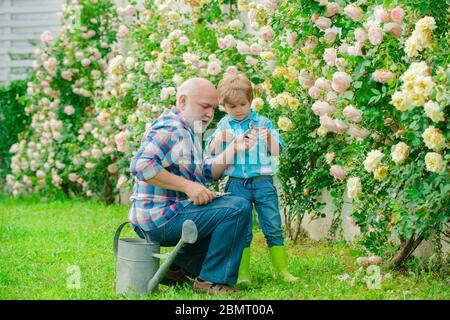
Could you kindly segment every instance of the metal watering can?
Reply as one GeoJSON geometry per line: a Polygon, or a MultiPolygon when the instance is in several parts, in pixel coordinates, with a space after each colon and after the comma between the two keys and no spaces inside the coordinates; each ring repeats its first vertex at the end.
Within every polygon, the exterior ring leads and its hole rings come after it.
{"type": "Polygon", "coordinates": [[[160,245],[140,238],[123,238],[119,239],[122,228],[130,222],[125,222],[120,225],[116,231],[113,244],[116,263],[116,293],[121,294],[125,293],[128,295],[136,294],[141,295],[154,292],[158,289],[158,285],[164,277],[169,268],[182,246],[186,243],[191,244],[196,242],[198,234],[195,223],[191,220],[186,220],[183,224],[181,238],[171,253],[164,254],[160,254],[160,245]],[[160,259],[165,259],[165,261],[160,267],[160,259]]]}

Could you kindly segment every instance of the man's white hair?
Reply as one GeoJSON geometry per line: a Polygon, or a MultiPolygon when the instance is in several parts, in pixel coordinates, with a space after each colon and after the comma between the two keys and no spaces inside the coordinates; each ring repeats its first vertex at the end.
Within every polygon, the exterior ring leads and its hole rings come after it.
{"type": "Polygon", "coordinates": [[[203,78],[199,77],[195,77],[187,80],[183,82],[180,86],[177,91],[176,98],[177,103],[179,99],[182,95],[190,96],[188,95],[193,92],[194,92],[197,87],[203,83],[209,82],[209,81],[203,78]]]}

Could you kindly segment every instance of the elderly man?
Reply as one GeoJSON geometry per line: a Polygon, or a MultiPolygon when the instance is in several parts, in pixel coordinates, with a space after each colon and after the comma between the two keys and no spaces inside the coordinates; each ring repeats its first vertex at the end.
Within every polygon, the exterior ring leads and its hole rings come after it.
{"type": "Polygon", "coordinates": [[[178,88],[176,106],[160,115],[146,131],[140,148],[131,161],[131,173],[135,180],[129,219],[138,234],[143,230],[147,238],[164,246],[174,246],[180,238],[183,222],[188,219],[192,220],[196,223],[198,231],[198,239],[196,243],[185,246],[175,260],[173,267],[168,271],[164,284],[190,282],[186,274],[196,278],[193,287],[193,292],[205,292],[211,294],[232,293],[238,290],[229,286],[236,283],[239,265],[244,245],[244,235],[251,216],[251,208],[248,201],[240,197],[228,196],[217,198],[204,184],[220,177],[237,152],[250,149],[256,142],[256,135],[238,136],[225,151],[211,160],[203,156],[201,135],[213,118],[215,109],[218,104],[218,94],[213,84],[205,79],[192,77],[178,88]]]}

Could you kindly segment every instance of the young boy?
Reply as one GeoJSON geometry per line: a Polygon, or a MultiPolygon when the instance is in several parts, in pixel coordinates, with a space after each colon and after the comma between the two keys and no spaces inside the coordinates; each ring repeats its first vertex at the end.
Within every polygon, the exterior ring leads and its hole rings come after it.
{"type": "MultiPolygon", "coordinates": [[[[276,276],[282,280],[290,282],[299,280],[287,271],[287,261],[282,232],[277,190],[273,183],[273,176],[275,169],[270,157],[278,155],[284,143],[270,121],[250,108],[253,100],[252,84],[243,74],[227,76],[218,84],[219,101],[226,111],[227,115],[222,118],[214,134],[207,139],[206,148],[210,154],[216,154],[222,150],[238,135],[252,133],[256,134],[258,138],[257,142],[253,148],[245,152],[236,155],[232,165],[229,165],[223,175],[230,177],[225,187],[225,191],[248,199],[254,206],[258,215],[258,220],[265,237],[276,276]]],[[[246,236],[246,243],[241,260],[238,279],[238,283],[250,282],[249,264],[250,260],[250,246],[252,238],[252,220],[250,222],[246,236]]]]}

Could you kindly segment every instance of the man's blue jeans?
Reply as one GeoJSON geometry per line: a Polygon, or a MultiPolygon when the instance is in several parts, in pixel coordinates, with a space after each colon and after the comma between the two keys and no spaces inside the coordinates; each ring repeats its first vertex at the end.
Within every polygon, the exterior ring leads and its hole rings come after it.
{"type": "MultiPolygon", "coordinates": [[[[225,191],[229,192],[233,195],[238,195],[245,198],[253,204],[258,215],[258,221],[265,237],[266,241],[268,247],[284,245],[281,223],[281,218],[279,210],[278,195],[276,188],[274,185],[272,176],[261,176],[251,179],[234,179],[230,178],[225,187],[225,191]]],[[[246,234],[245,247],[249,247],[251,243],[253,235],[252,232],[252,218],[250,220],[246,234]]]]}
{"type": "Polygon", "coordinates": [[[241,197],[233,196],[225,196],[214,200],[206,205],[199,205],[189,204],[176,216],[160,228],[146,232],[150,240],[163,246],[175,246],[181,236],[183,222],[189,219],[195,222],[198,232],[198,238],[195,244],[185,244],[180,251],[174,262],[178,266],[190,274],[210,282],[224,284],[236,284],[239,266],[244,246],[245,236],[251,216],[251,207],[249,202],[241,197]]]}

